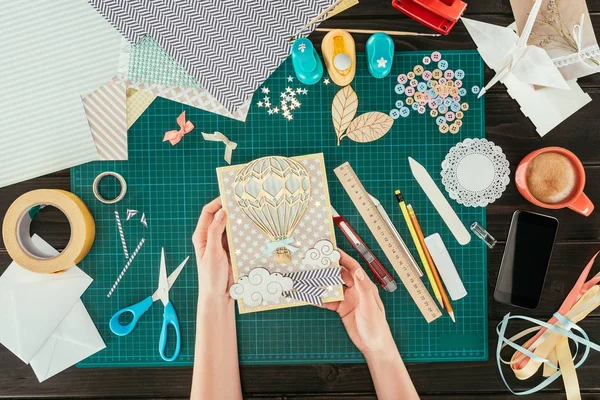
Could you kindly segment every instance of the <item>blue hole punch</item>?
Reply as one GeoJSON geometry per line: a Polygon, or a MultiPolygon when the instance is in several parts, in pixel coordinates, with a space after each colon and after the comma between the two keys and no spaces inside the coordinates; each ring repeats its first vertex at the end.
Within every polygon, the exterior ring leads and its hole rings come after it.
{"type": "Polygon", "coordinates": [[[372,76],[379,79],[386,77],[390,73],[394,55],[394,43],[391,37],[384,33],[379,32],[372,35],[366,42],[366,49],[368,64],[368,68],[372,76]]]}
{"type": "Polygon", "coordinates": [[[292,61],[295,73],[299,81],[307,85],[311,85],[316,83],[323,77],[323,65],[320,58],[311,41],[305,38],[300,38],[295,40],[292,46],[292,61]]]}

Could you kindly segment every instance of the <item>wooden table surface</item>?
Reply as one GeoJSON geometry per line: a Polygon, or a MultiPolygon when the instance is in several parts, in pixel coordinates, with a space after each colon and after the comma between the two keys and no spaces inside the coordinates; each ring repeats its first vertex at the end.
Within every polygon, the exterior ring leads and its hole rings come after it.
{"type": "MultiPolygon", "coordinates": [[[[497,84],[486,96],[486,137],[503,148],[513,171],[521,158],[535,149],[546,146],[562,146],[574,152],[582,159],[587,175],[586,194],[600,207],[600,73],[580,80],[581,86],[594,100],[543,139],[539,137],[532,124],[519,110],[518,104],[508,96],[503,85],[497,84]]],[[[82,369],[72,368],[42,384],[38,382],[30,368],[0,345],[0,397],[186,398],[190,393],[191,368],[82,369]]],[[[366,365],[324,365],[241,367],[242,384],[246,398],[275,399],[375,399],[373,386],[366,365]]],[[[496,365],[495,348],[497,343],[495,329],[498,322],[507,312],[517,312],[514,308],[498,304],[490,297],[488,301],[490,356],[488,362],[411,364],[407,367],[422,399],[512,399],[499,377],[496,365]]],[[[546,319],[557,310],[585,264],[600,247],[600,209],[587,218],[568,210],[546,211],[560,220],[559,233],[539,308],[530,312],[517,311],[541,319],[546,319]]],[[[428,30],[390,7],[391,0],[361,0],[359,5],[324,23],[321,27],[422,31],[428,30]]],[[[488,254],[488,293],[493,291],[512,213],[517,209],[543,211],[526,202],[511,182],[501,199],[487,208],[488,229],[500,242],[488,254]]],[[[476,47],[460,22],[448,37],[434,38],[395,38],[396,50],[471,49],[476,47]]],[[[0,218],[15,198],[30,190],[40,188],[57,188],[69,190],[69,171],[67,170],[0,189],[0,218]]],[[[471,0],[466,13],[469,17],[505,26],[513,21],[509,0],[471,0]]],[[[31,228],[57,248],[63,248],[68,241],[69,229],[65,218],[58,213],[42,212],[31,228]]],[[[600,398],[600,354],[592,352],[586,363],[579,369],[578,375],[584,399],[600,398]]],[[[600,310],[596,310],[581,325],[593,341],[600,342],[600,310]]],[[[529,398],[556,400],[564,398],[564,390],[560,379],[543,392],[529,398]]],[[[600,0],[588,0],[596,35],[600,38],[600,0]]],[[[11,260],[1,242],[0,247],[0,274],[11,260]]],[[[354,35],[358,51],[363,51],[367,35],[354,35]]],[[[323,34],[315,33],[311,36],[315,44],[320,43],[323,34]]],[[[531,386],[511,379],[516,388],[523,389],[531,386]]],[[[486,82],[493,75],[487,69],[486,82]]]]}

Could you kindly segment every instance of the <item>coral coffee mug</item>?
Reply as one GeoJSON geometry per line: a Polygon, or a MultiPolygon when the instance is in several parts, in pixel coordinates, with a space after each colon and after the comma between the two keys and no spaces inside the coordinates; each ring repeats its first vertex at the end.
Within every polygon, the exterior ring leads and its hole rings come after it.
{"type": "Polygon", "coordinates": [[[560,147],[546,147],[535,151],[526,156],[520,163],[516,170],[515,179],[518,190],[527,200],[537,206],[552,209],[558,209],[567,207],[585,216],[589,216],[594,209],[594,205],[583,192],[586,180],[584,167],[578,157],[570,151],[560,147]]]}

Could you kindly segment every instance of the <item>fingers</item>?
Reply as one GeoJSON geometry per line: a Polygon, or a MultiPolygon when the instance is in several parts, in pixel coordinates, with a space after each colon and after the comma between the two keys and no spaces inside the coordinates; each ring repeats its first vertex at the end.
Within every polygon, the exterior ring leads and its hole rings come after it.
{"type": "Polygon", "coordinates": [[[361,268],[359,263],[357,261],[342,250],[338,249],[339,253],[340,251],[341,257],[339,263],[346,268],[351,275],[354,275],[355,271],[360,268],[361,268]]]}
{"type": "Polygon", "coordinates": [[[342,266],[342,271],[341,273],[342,279],[346,287],[351,288],[353,285],[354,287],[354,280],[352,274],[345,268],[347,267],[342,266]]]}
{"type": "Polygon", "coordinates": [[[193,243],[197,250],[203,251],[206,246],[207,240],[207,234],[208,228],[213,220],[215,213],[222,208],[221,198],[217,198],[204,206],[198,221],[197,226],[192,238],[193,243]]]}
{"type": "Polygon", "coordinates": [[[222,240],[226,225],[226,211],[222,208],[216,212],[213,219],[208,228],[207,232],[206,249],[209,251],[215,251],[223,248],[222,240]]]}
{"type": "Polygon", "coordinates": [[[355,271],[354,276],[355,285],[359,298],[359,309],[366,317],[375,315],[381,311],[375,297],[378,296],[377,288],[373,282],[368,277],[363,269],[361,267],[355,271]]]}

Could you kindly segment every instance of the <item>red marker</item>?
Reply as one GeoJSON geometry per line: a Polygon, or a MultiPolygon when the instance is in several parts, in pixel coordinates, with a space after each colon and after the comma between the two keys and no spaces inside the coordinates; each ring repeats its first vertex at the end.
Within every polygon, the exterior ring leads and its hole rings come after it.
{"type": "Polygon", "coordinates": [[[345,218],[339,215],[335,209],[331,207],[333,217],[333,221],[338,227],[351,244],[359,253],[362,259],[366,262],[377,281],[386,291],[393,292],[397,289],[397,285],[390,273],[386,269],[364,242],[353,229],[345,218]]]}

